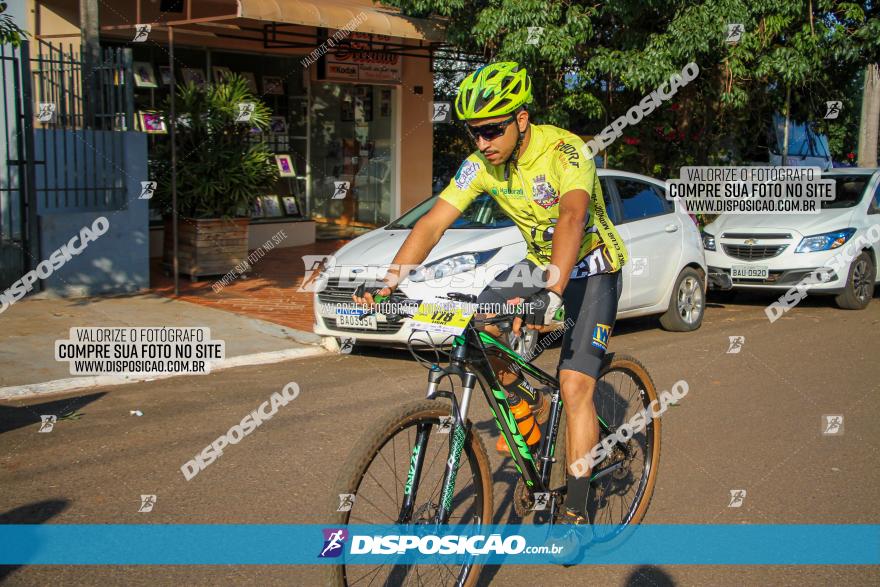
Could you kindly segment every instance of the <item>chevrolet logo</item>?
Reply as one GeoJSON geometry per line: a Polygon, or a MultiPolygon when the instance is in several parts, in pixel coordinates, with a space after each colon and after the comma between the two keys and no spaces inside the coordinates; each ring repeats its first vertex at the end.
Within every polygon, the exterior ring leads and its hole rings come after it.
{"type": "Polygon", "coordinates": [[[744,244],[749,245],[753,245],[757,244],[757,240],[755,239],[746,239],[744,242],[744,244]]]}

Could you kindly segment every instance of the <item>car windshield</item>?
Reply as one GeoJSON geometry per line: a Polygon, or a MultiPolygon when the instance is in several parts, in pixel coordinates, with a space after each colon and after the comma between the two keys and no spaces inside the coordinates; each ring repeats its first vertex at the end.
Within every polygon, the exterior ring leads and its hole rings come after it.
{"type": "Polygon", "coordinates": [[[826,179],[834,179],[836,183],[836,194],[834,200],[825,200],[821,201],[821,209],[835,209],[852,207],[858,204],[861,199],[870,180],[871,175],[834,175],[826,177],[826,179]]]}
{"type": "MultiPolygon", "coordinates": [[[[514,225],[513,221],[500,209],[494,199],[486,193],[481,193],[451,226],[452,229],[495,228],[502,228],[514,225]]],[[[418,205],[388,225],[385,229],[411,229],[417,221],[429,211],[436,201],[438,196],[433,196],[418,205]]]]}

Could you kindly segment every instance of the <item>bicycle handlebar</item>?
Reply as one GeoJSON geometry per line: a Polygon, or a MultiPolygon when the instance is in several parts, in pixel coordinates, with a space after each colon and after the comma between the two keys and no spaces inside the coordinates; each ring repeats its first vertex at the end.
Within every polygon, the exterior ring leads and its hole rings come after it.
{"type": "MultiPolygon", "coordinates": [[[[453,301],[476,304],[477,299],[476,295],[459,292],[447,292],[446,298],[453,301]]],[[[483,318],[479,318],[478,321],[485,324],[496,324],[511,320],[516,314],[500,314],[495,316],[483,318]]],[[[386,314],[387,321],[393,323],[398,322],[405,318],[411,318],[415,314],[404,312],[399,312],[394,314],[386,314]]],[[[371,292],[376,305],[391,299],[391,296],[385,296],[377,293],[381,289],[377,289],[371,292]]],[[[353,295],[356,297],[363,298],[366,292],[366,282],[362,282],[356,289],[353,295]]],[[[374,315],[377,311],[375,307],[357,316],[363,318],[374,315]]]]}

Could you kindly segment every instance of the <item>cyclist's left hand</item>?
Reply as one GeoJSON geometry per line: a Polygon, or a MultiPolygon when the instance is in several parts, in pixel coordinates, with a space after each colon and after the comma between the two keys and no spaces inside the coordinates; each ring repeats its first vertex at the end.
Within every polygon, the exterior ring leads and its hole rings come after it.
{"type": "Polygon", "coordinates": [[[515,335],[519,336],[521,327],[524,320],[527,327],[542,332],[546,332],[552,329],[552,321],[555,314],[563,304],[563,298],[558,294],[550,290],[544,289],[524,299],[524,311],[522,316],[515,317],[512,327],[515,335]]]}

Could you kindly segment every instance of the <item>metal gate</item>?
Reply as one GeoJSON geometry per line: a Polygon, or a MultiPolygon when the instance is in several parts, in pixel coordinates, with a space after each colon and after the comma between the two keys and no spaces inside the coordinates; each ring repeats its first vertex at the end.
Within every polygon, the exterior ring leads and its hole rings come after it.
{"type": "Polygon", "coordinates": [[[28,45],[26,41],[18,48],[0,45],[0,61],[4,90],[0,126],[0,140],[5,158],[0,164],[0,291],[5,290],[33,265],[30,260],[38,251],[36,245],[37,229],[31,225],[36,224],[36,215],[30,212],[36,209],[35,193],[30,187],[33,183],[33,166],[26,163],[33,160],[33,117],[29,68],[25,61],[28,55],[28,45]]]}
{"type": "Polygon", "coordinates": [[[103,49],[100,62],[86,67],[87,57],[80,48],[57,46],[41,41],[34,47],[26,40],[18,48],[0,45],[0,67],[4,88],[0,124],[0,293],[41,262],[39,215],[89,210],[113,210],[125,206],[125,192],[114,176],[124,160],[124,140],[116,131],[134,130],[132,57],[129,48],[103,49]]]}

